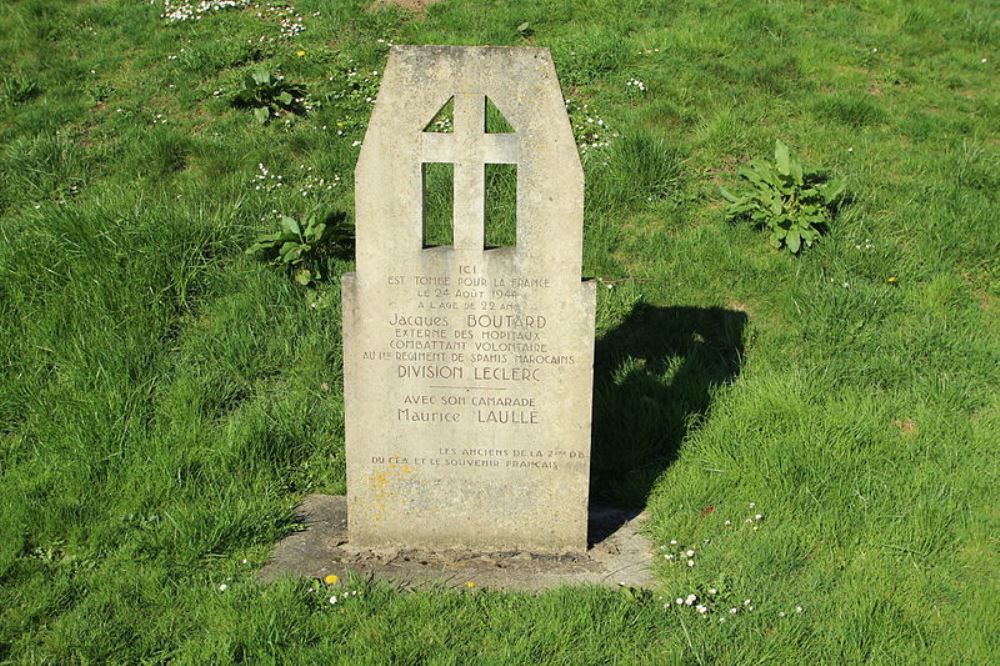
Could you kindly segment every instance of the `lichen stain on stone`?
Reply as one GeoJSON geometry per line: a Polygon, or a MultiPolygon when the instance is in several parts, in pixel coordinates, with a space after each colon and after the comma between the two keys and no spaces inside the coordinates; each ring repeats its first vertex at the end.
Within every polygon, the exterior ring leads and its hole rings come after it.
{"type": "Polygon", "coordinates": [[[386,470],[373,473],[369,479],[369,483],[374,501],[372,514],[375,521],[380,523],[385,517],[387,500],[398,500],[391,487],[414,471],[412,467],[406,464],[400,465],[391,462],[386,470]]]}

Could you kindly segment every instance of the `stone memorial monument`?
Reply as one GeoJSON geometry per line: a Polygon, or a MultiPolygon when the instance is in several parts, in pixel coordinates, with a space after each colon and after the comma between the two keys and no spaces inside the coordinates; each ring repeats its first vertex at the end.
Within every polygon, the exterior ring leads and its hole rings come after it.
{"type": "Polygon", "coordinates": [[[349,541],[353,547],[458,548],[495,552],[583,553],[587,546],[588,498],[595,303],[594,283],[582,282],[583,172],[551,56],[545,48],[393,47],[356,168],[356,272],[342,277],[349,541]],[[487,164],[516,165],[516,244],[510,247],[487,248],[484,241],[485,171],[487,164]],[[423,176],[429,163],[454,164],[453,246],[427,247],[424,234],[423,176]],[[500,111],[514,132],[486,133],[485,114],[488,100],[500,111]],[[428,131],[432,120],[449,103],[454,112],[453,132],[428,131]]]}

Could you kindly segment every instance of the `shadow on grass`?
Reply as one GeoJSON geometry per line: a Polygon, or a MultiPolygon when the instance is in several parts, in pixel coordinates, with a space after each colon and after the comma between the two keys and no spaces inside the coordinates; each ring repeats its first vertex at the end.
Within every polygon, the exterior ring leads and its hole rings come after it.
{"type": "Polygon", "coordinates": [[[353,220],[344,211],[325,211],[323,221],[327,228],[327,234],[324,238],[325,252],[328,256],[341,260],[352,260],[355,256],[355,232],[353,220]]]}
{"type": "MultiPolygon", "coordinates": [[[[714,388],[733,382],[739,374],[743,359],[744,332],[748,319],[745,313],[721,308],[659,307],[639,303],[620,325],[606,333],[596,344],[595,359],[591,484],[592,507],[603,505],[641,509],[657,479],[676,458],[682,441],[708,411],[714,388]]],[[[591,541],[599,541],[599,535],[593,534],[591,541]]]]}

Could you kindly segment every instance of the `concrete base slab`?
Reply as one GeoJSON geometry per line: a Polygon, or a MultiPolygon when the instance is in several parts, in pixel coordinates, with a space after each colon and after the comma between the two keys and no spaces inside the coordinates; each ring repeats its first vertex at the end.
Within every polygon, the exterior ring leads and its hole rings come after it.
{"type": "Polygon", "coordinates": [[[406,589],[438,584],[464,588],[470,581],[478,587],[531,591],[570,585],[651,588],[654,581],[651,570],[653,548],[649,540],[637,532],[646,515],[610,508],[591,508],[589,528],[591,544],[586,554],[579,556],[546,556],[520,552],[485,553],[459,550],[437,552],[397,549],[362,549],[351,547],[347,535],[347,506],[345,497],[316,494],[306,497],[297,510],[297,517],[306,528],[277,543],[269,561],[258,575],[259,581],[268,582],[285,575],[323,578],[331,574],[343,578],[349,571],[372,578],[387,579],[406,589]]]}

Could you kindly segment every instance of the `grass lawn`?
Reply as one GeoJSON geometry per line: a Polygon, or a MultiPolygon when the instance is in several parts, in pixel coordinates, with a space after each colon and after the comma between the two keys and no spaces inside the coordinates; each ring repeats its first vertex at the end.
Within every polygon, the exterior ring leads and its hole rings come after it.
{"type": "MultiPolygon", "coordinates": [[[[482,2],[446,0],[419,12],[367,1],[269,0],[187,16],[179,0],[9,0],[0,8],[0,663],[299,663],[996,663],[1000,656],[1000,75],[1000,7],[990,1],[739,2],[482,2]],[[478,590],[404,592],[354,579],[317,592],[310,581],[290,580],[265,588],[253,582],[273,543],[294,529],[292,509],[308,492],[345,492],[338,273],[353,270],[349,258],[334,259],[331,277],[308,289],[243,251],[282,214],[302,216],[314,205],[352,217],[352,172],[390,43],[535,45],[551,48],[584,157],[587,180],[584,275],[599,280],[593,495],[650,510],[649,533],[662,551],[653,595],[567,588],[535,596],[478,590]],[[719,185],[733,186],[736,166],[771,154],[775,140],[848,182],[851,199],[820,243],[797,256],[774,250],[751,225],[726,223],[719,185]],[[261,124],[231,102],[258,63],[307,88],[310,111],[261,124]],[[705,615],[673,600],[691,594],[711,607],[705,615]]],[[[508,180],[490,179],[500,202],[508,180]]]]}

